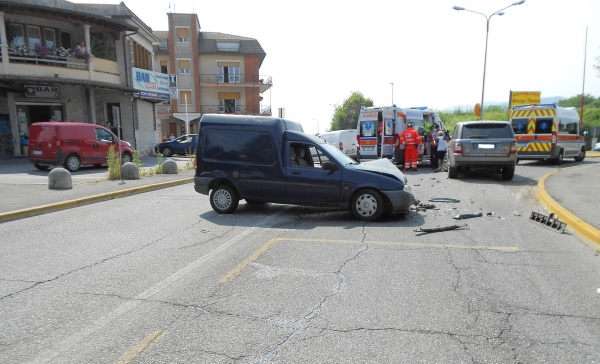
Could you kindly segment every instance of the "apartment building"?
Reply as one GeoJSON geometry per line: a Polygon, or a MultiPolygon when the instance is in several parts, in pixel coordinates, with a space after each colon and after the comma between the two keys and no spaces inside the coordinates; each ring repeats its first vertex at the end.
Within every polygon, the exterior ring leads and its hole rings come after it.
{"type": "Polygon", "coordinates": [[[200,24],[196,14],[168,13],[169,31],[155,32],[161,43],[155,48],[155,57],[161,71],[170,75],[171,85],[171,103],[157,106],[160,128],[164,134],[177,136],[188,133],[197,133],[199,119],[203,113],[226,113],[246,115],[258,115],[271,116],[270,100],[264,98],[264,93],[272,87],[272,79],[268,76],[260,75],[259,71],[266,54],[256,39],[214,32],[204,32],[200,30],[200,24]]]}
{"type": "Polygon", "coordinates": [[[87,122],[106,126],[144,155],[154,154],[153,146],[165,135],[179,135],[197,132],[199,119],[203,113],[228,113],[271,116],[270,98],[264,99],[264,93],[272,87],[271,77],[258,74],[266,54],[256,39],[213,32],[201,32],[197,14],[168,13],[168,31],[153,31],[122,2],[117,5],[71,3],[65,0],[1,0],[0,6],[0,155],[27,156],[29,127],[33,122],[56,121],[72,121],[87,122]]]}
{"type": "Polygon", "coordinates": [[[134,84],[135,71],[153,72],[152,47],[159,42],[150,29],[122,3],[118,5],[102,5],[76,4],[61,0],[2,0],[0,4],[0,42],[1,46],[0,81],[0,154],[18,156],[27,155],[29,125],[35,122],[54,121],[76,121],[93,123],[108,127],[144,154],[150,153],[158,137],[154,105],[165,100],[155,94],[142,93],[134,84]]]}

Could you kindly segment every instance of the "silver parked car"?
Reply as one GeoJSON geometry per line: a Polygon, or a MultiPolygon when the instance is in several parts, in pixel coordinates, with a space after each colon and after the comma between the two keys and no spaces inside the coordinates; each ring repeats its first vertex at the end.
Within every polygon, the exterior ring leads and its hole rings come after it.
{"type": "Polygon", "coordinates": [[[460,171],[464,169],[493,169],[502,174],[502,180],[513,180],[517,159],[517,143],[510,123],[505,121],[470,121],[468,122],[459,122],[456,126],[447,147],[448,163],[448,178],[458,178],[460,171]]]}

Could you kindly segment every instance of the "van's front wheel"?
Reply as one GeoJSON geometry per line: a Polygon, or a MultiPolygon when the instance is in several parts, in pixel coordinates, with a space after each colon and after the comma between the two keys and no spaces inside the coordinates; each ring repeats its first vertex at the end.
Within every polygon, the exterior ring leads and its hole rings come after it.
{"type": "Polygon", "coordinates": [[[378,191],[370,189],[365,189],[357,193],[352,200],[351,207],[352,213],[357,219],[365,221],[374,221],[380,218],[384,212],[385,204],[381,195],[378,191]]]}
{"type": "Polygon", "coordinates": [[[70,172],[74,172],[78,170],[80,168],[81,164],[80,160],[78,156],[74,154],[69,154],[71,155],[67,156],[64,162],[64,167],[70,172]]]}
{"type": "Polygon", "coordinates": [[[211,190],[210,196],[210,202],[211,206],[217,213],[222,214],[229,214],[233,212],[237,207],[239,203],[239,199],[238,195],[236,191],[233,187],[226,185],[221,185],[211,190]]]}

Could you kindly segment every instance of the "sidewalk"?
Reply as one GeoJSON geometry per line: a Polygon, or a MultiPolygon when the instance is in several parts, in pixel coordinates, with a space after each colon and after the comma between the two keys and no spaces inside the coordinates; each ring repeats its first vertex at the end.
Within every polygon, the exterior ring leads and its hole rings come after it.
{"type": "Polygon", "coordinates": [[[543,177],[538,184],[538,195],[541,201],[549,211],[555,213],[559,220],[565,222],[569,228],[588,239],[600,249],[600,163],[594,163],[575,166],[557,170],[543,177]]]}
{"type": "MultiPolygon", "coordinates": [[[[0,160],[0,166],[5,170],[14,169],[14,173],[5,173],[0,176],[0,223],[86,204],[130,195],[187,183],[193,184],[194,169],[180,170],[187,161],[178,162],[180,169],[178,174],[166,174],[143,176],[136,180],[107,180],[108,172],[106,168],[98,170],[95,174],[86,176],[78,172],[72,174],[72,189],[66,190],[49,190],[48,185],[48,177],[38,177],[37,182],[31,182],[33,177],[19,171],[31,169],[31,163],[26,159],[0,160]],[[27,179],[27,182],[19,182],[19,174],[23,175],[22,180],[27,179]],[[8,179],[7,175],[14,178],[8,179]]],[[[147,170],[155,166],[156,157],[143,161],[142,169],[147,170]]]]}

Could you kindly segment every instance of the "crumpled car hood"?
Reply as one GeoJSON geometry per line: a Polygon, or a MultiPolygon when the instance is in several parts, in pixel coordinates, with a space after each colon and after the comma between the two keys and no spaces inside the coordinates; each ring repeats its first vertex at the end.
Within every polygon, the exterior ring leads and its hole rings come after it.
{"type": "Polygon", "coordinates": [[[407,185],[407,180],[403,173],[388,159],[382,158],[378,159],[366,161],[352,167],[355,169],[363,170],[380,174],[384,174],[395,178],[407,185]]]}

